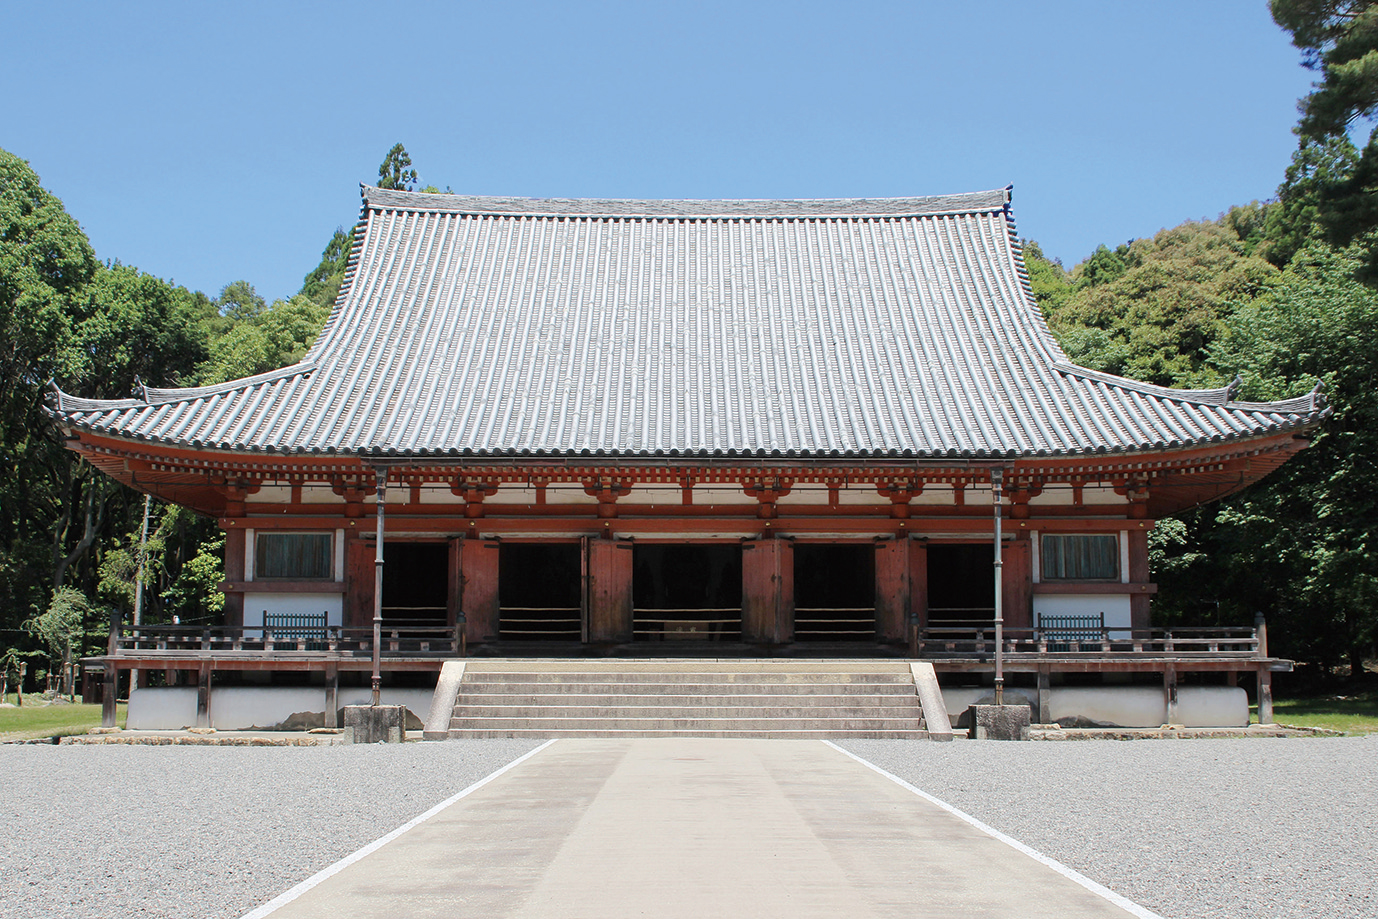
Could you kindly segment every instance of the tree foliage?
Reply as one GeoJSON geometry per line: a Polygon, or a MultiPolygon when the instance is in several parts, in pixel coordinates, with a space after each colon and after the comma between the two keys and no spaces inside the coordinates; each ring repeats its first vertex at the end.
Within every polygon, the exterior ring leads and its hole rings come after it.
{"type": "Polygon", "coordinates": [[[389,151],[378,170],[378,187],[384,189],[413,190],[419,177],[412,165],[412,160],[402,144],[397,142],[389,151]]]}
{"type": "Polygon", "coordinates": [[[1378,280],[1378,127],[1374,127],[1378,106],[1378,2],[1374,0],[1271,0],[1270,7],[1275,23],[1292,34],[1294,44],[1303,52],[1303,64],[1320,75],[1311,92],[1299,102],[1300,119],[1296,129],[1301,144],[1299,152],[1306,159],[1361,136],[1360,122],[1369,125],[1367,140],[1357,153],[1342,160],[1330,160],[1337,168],[1312,175],[1314,217],[1332,243],[1344,247],[1361,240],[1363,253],[1355,270],[1370,281],[1378,280]]]}

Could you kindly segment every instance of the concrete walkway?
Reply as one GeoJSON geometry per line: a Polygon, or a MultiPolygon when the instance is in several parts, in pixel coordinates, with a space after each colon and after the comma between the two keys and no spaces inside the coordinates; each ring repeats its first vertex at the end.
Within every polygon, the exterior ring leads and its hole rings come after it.
{"type": "Polygon", "coordinates": [[[1125,918],[1128,911],[990,836],[822,742],[700,739],[570,740],[560,741],[270,913],[275,918],[336,916],[410,919],[465,916],[576,919],[754,917],[916,917],[1125,918]]]}

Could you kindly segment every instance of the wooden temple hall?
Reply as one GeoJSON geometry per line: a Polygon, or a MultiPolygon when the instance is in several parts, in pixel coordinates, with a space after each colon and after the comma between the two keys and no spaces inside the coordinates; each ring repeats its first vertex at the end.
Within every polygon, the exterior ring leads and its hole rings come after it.
{"type": "Polygon", "coordinates": [[[1256,629],[1163,632],[1153,622],[1147,538],[1155,520],[1242,489],[1286,461],[1327,411],[1318,394],[1267,405],[1236,400],[1234,389],[1168,389],[1073,366],[1052,338],[1032,295],[1006,190],[897,199],[664,201],[525,199],[413,193],[367,187],[347,277],[321,337],[297,365],[201,389],[143,389],[127,400],[96,401],[56,391],[50,409],[71,450],[128,486],[215,517],[226,534],[226,620],[214,627],[128,626],[113,639],[106,667],[199,673],[220,682],[298,682],[358,685],[370,667],[375,604],[381,614],[384,685],[429,685],[445,659],[490,657],[891,658],[930,660],[947,683],[989,681],[997,612],[1011,680],[1046,685],[1087,673],[1144,673],[1154,681],[1183,672],[1232,674],[1283,670],[1256,629]]]}

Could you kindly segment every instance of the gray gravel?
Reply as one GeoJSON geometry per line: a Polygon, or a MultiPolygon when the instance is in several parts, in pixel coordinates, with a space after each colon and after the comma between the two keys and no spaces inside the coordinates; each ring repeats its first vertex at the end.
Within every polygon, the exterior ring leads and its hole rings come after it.
{"type": "Polygon", "coordinates": [[[1350,738],[1099,741],[1049,743],[848,741],[840,745],[1005,833],[1170,919],[1378,917],[1378,735],[1350,738]]]}
{"type": "MultiPolygon", "coordinates": [[[[1378,917],[1378,742],[1375,738],[1034,743],[848,741],[846,748],[1170,919],[1209,917],[1378,917]]],[[[0,746],[0,914],[7,918],[238,917],[538,745],[534,741],[490,741],[304,748],[79,746],[0,746]]]]}
{"type": "Polygon", "coordinates": [[[415,744],[284,748],[0,745],[0,914],[9,919],[112,919],[116,917],[238,917],[539,745],[524,739],[415,744]]]}

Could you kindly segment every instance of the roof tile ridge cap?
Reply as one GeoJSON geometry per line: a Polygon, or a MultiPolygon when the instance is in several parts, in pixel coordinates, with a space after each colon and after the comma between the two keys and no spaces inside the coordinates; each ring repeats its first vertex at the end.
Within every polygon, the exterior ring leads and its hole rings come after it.
{"type": "Polygon", "coordinates": [[[1018,234],[1016,221],[1012,209],[1012,199],[1013,183],[1003,188],[1004,200],[1003,213],[1016,272],[1024,295],[1026,307],[1031,311],[1036,331],[1039,337],[1038,344],[1052,362],[1054,369],[1060,369],[1061,365],[1073,366],[1049,327],[1047,318],[1037,300],[1024,256],[1024,245],[1018,234]]]}
{"type": "Polygon", "coordinates": [[[225,393],[294,376],[312,373],[317,369],[316,363],[305,359],[292,365],[252,376],[199,387],[171,388],[164,389],[145,387],[145,400],[134,400],[139,405],[155,405],[181,401],[186,401],[210,395],[225,393]]]}
{"type": "Polygon", "coordinates": [[[330,312],[314,342],[302,359],[302,363],[315,362],[324,350],[326,342],[333,332],[343,311],[343,307],[356,279],[365,238],[371,226],[367,196],[367,189],[371,187],[360,183],[361,198],[360,217],[351,231],[354,235],[343,278],[330,312]]]}
{"type": "Polygon", "coordinates": [[[62,390],[55,381],[50,381],[41,406],[44,411],[53,416],[61,416],[77,412],[92,411],[121,410],[147,407],[149,403],[139,398],[109,399],[94,399],[73,395],[62,390]]]}
{"type": "Polygon", "coordinates": [[[1102,382],[1116,387],[1135,391],[1148,395],[1201,404],[1223,406],[1230,404],[1228,399],[1231,394],[1231,386],[1208,389],[1193,389],[1166,387],[1080,366],[1065,360],[1056,362],[1053,366],[1055,370],[1065,374],[1102,382]]]}
{"type": "Polygon", "coordinates": [[[535,216],[553,218],[626,217],[656,219],[843,218],[881,218],[943,216],[997,212],[1008,207],[1010,187],[938,195],[883,197],[771,199],[738,198],[708,199],[566,198],[468,195],[383,189],[361,183],[362,209],[395,210],[422,213],[454,213],[487,216],[535,216]],[[865,210],[847,211],[845,206],[873,203],[880,205],[872,211],[865,210]],[[685,206],[683,213],[673,213],[676,205],[685,206]],[[536,206],[541,205],[571,205],[566,208],[536,206]],[[711,208],[722,204],[721,211],[711,208]],[[755,205],[755,210],[742,209],[755,205]]]}

